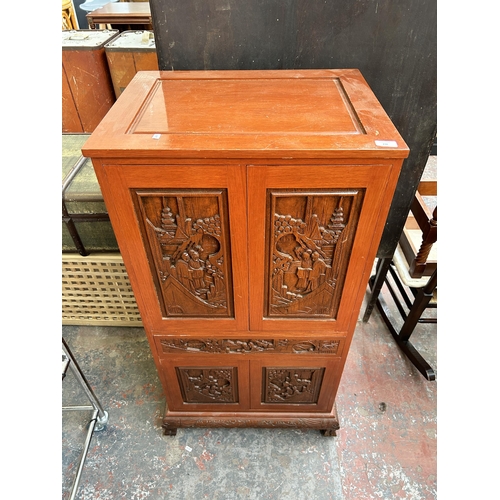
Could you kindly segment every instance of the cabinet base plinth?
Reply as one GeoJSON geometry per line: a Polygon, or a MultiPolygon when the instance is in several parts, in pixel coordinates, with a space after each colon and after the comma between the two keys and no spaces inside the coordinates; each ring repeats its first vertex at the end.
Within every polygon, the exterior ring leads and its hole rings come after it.
{"type": "Polygon", "coordinates": [[[293,415],[287,414],[280,415],[276,413],[250,412],[241,412],[237,413],[231,412],[218,412],[210,415],[205,412],[187,412],[171,411],[166,407],[162,425],[165,435],[175,436],[178,428],[218,428],[222,427],[231,428],[292,428],[315,429],[320,430],[323,436],[336,436],[336,432],[340,427],[335,406],[331,413],[314,414],[310,413],[293,415]]]}

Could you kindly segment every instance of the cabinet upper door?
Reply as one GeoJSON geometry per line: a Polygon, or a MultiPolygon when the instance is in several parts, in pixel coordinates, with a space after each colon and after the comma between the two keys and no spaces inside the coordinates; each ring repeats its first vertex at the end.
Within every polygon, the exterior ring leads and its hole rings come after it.
{"type": "Polygon", "coordinates": [[[357,318],[399,171],[392,163],[372,165],[354,164],[267,166],[248,166],[249,218],[248,230],[250,269],[250,326],[252,330],[301,332],[322,331],[347,332],[357,318]]]}
{"type": "Polygon", "coordinates": [[[215,331],[234,331],[248,329],[248,301],[246,229],[245,204],[240,201],[246,197],[244,170],[240,166],[172,165],[103,165],[104,175],[114,181],[102,183],[110,216],[131,281],[144,324],[154,333],[182,334],[200,332],[201,328],[215,331]]]}

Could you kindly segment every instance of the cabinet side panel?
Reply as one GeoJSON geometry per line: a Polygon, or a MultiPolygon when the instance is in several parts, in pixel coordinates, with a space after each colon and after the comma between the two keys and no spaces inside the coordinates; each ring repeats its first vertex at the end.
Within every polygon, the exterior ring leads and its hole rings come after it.
{"type": "Polygon", "coordinates": [[[277,318],[293,317],[298,318],[319,318],[336,319],[350,255],[355,236],[364,195],[364,189],[316,191],[312,192],[293,190],[268,190],[267,229],[267,262],[265,316],[277,318]]]}
{"type": "Polygon", "coordinates": [[[225,190],[158,190],[152,191],[136,190],[136,208],[144,244],[150,256],[150,261],[158,295],[161,299],[162,313],[163,317],[234,317],[233,305],[227,205],[227,194],[225,190]]]}

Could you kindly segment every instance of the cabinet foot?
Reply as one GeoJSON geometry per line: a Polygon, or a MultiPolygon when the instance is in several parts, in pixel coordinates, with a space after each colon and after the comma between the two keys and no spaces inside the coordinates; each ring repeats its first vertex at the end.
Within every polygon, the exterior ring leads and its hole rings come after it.
{"type": "Polygon", "coordinates": [[[168,436],[175,436],[177,433],[177,428],[171,428],[164,425],[162,426],[164,431],[163,435],[168,436]]]}
{"type": "Polygon", "coordinates": [[[328,437],[336,437],[337,435],[335,431],[339,429],[323,429],[320,431],[323,436],[328,437]]]}
{"type": "Polygon", "coordinates": [[[219,412],[215,415],[208,412],[190,412],[170,411],[167,406],[162,422],[164,434],[174,436],[179,428],[259,428],[285,428],[308,429],[317,429],[325,436],[336,436],[336,432],[340,427],[335,407],[331,413],[307,413],[288,415],[274,413],[252,412],[244,412],[232,413],[219,412]]]}

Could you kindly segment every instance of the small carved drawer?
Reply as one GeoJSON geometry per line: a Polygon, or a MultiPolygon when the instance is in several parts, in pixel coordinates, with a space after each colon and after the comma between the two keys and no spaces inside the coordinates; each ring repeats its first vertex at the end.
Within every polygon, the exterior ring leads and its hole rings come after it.
{"type": "Polygon", "coordinates": [[[228,337],[222,338],[211,338],[197,337],[189,334],[177,337],[158,335],[153,336],[159,358],[169,357],[170,354],[178,355],[185,354],[199,354],[203,355],[224,354],[250,355],[255,356],[262,354],[293,354],[304,355],[308,354],[323,355],[338,357],[342,356],[346,336],[338,333],[326,339],[321,339],[322,334],[315,335],[311,332],[308,336],[298,337],[274,337],[264,334],[257,335],[253,334],[243,338],[228,337]]]}

